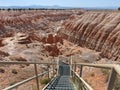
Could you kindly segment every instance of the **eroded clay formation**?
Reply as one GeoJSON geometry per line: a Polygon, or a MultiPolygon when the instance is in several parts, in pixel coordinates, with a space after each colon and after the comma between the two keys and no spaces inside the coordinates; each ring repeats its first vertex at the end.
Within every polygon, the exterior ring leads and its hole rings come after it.
{"type": "Polygon", "coordinates": [[[83,47],[86,47],[91,49],[94,50],[101,52],[101,56],[106,57],[109,59],[116,60],[120,60],[120,13],[116,12],[87,12],[83,14],[78,16],[72,16],[67,20],[63,22],[61,27],[60,30],[60,34],[66,39],[83,47]]]}
{"type": "Polygon", "coordinates": [[[80,10],[75,11],[69,10],[57,10],[59,11],[53,10],[37,10],[39,11],[34,10],[28,11],[30,10],[27,10],[23,11],[9,11],[11,12],[5,11],[1,11],[0,14],[0,36],[6,35],[7,33],[22,32],[27,32],[32,31],[43,30],[49,32],[53,30],[55,26],[54,23],[55,22],[57,22],[61,20],[65,20],[65,19],[69,18],[70,15],[75,14],[80,14],[83,12],[80,10]]]}

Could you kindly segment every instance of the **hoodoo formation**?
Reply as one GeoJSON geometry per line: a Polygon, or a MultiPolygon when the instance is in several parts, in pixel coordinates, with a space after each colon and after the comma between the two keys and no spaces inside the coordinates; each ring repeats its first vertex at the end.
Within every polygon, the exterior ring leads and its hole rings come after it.
{"type": "Polygon", "coordinates": [[[85,12],[84,14],[72,16],[67,20],[63,22],[61,27],[59,31],[63,38],[64,38],[76,44],[77,44],[82,47],[86,47],[90,49],[95,50],[99,52],[101,52],[101,56],[110,59],[117,61],[118,59],[120,62],[120,13],[116,12],[85,12]]]}

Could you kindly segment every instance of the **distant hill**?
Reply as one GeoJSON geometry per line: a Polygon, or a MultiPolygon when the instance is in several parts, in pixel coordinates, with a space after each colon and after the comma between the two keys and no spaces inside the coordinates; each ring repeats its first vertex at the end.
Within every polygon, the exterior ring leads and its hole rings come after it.
{"type": "Polygon", "coordinates": [[[55,5],[51,6],[46,6],[36,5],[32,5],[30,6],[0,6],[0,8],[3,8],[1,9],[5,8],[4,9],[12,8],[10,9],[15,8],[15,9],[22,8],[26,9],[31,8],[39,8],[52,9],[71,9],[80,8],[90,10],[102,10],[106,9],[115,10],[119,8],[117,7],[111,7],[113,6],[109,7],[111,6],[107,7],[69,7],[65,6],[67,7],[55,5]]]}
{"type": "Polygon", "coordinates": [[[84,7],[84,9],[91,10],[117,10],[118,8],[119,7],[114,7],[110,6],[112,7],[108,6],[110,7],[84,7]]]}
{"type": "Polygon", "coordinates": [[[70,9],[74,7],[64,7],[56,5],[52,6],[44,6],[38,5],[40,6],[34,5],[30,5],[32,6],[0,6],[0,8],[4,8],[5,9],[12,8],[10,9],[14,8],[18,9],[16,8],[22,8],[26,9],[31,8],[39,8],[52,9],[70,9]]]}

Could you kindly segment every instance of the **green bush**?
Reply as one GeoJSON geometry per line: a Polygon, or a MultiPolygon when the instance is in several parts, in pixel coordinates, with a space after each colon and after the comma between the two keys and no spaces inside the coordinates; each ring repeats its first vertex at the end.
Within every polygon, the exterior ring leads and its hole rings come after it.
{"type": "Polygon", "coordinates": [[[41,79],[40,82],[40,84],[47,84],[52,80],[49,78],[44,78],[46,79],[41,79]]]}

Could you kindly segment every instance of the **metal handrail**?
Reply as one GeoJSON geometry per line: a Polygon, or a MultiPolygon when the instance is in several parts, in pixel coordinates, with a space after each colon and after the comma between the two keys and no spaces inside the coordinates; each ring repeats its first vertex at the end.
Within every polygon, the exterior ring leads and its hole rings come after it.
{"type": "MultiPolygon", "coordinates": [[[[11,89],[14,89],[14,88],[24,84],[23,84],[28,82],[36,78],[36,76],[34,76],[27,79],[26,79],[20,82],[19,82],[2,90],[11,90],[11,89]]],[[[38,74],[38,77],[42,76],[43,75],[47,74],[48,73],[48,71],[44,72],[40,74],[38,74]]],[[[54,70],[49,71],[50,72],[54,70]]]]}
{"type": "MultiPolygon", "coordinates": [[[[54,68],[53,70],[49,70],[49,69],[48,67],[48,71],[44,72],[40,74],[38,74],[37,69],[37,64],[41,64],[50,65],[57,65],[57,63],[55,62],[28,62],[18,61],[20,62],[16,61],[0,61],[0,64],[4,64],[2,65],[6,64],[10,64],[8,65],[15,64],[34,64],[35,74],[35,76],[29,78],[15,84],[11,86],[7,87],[4,89],[2,90],[10,90],[24,84],[25,83],[26,83],[36,78],[37,90],[39,90],[39,84],[38,77],[39,77],[48,73],[49,74],[49,72],[54,71],[54,68]]],[[[48,75],[48,76],[49,76],[50,75],[48,75]]]]}
{"type": "MultiPolygon", "coordinates": [[[[82,78],[76,73],[72,70],[72,73],[75,75],[74,77],[75,79],[75,76],[79,79],[81,81],[78,83],[82,82],[85,87],[86,85],[87,90],[93,90],[93,88],[82,78]]],[[[80,85],[79,88],[77,89],[80,89],[80,85]]]]}
{"type": "Polygon", "coordinates": [[[46,85],[45,86],[42,90],[44,90],[53,82],[54,84],[53,80],[54,82],[57,76],[55,75],[53,79],[46,85]]]}
{"type": "MultiPolygon", "coordinates": [[[[75,64],[71,64],[75,66],[74,68],[74,72],[76,70],[76,66],[78,66],[80,68],[80,72],[79,76],[82,77],[82,72],[83,66],[93,67],[98,68],[111,69],[111,71],[108,82],[106,90],[112,90],[114,85],[114,84],[117,74],[120,75],[120,65],[118,64],[96,64],[82,63],[73,63],[75,64]]],[[[91,90],[90,88],[89,90],[91,90]]],[[[82,83],[83,83],[83,82],[82,81],[82,83]]],[[[87,88],[87,85],[86,86],[87,88]]]]}
{"type": "MultiPolygon", "coordinates": [[[[87,90],[91,90],[93,89],[89,86],[90,85],[86,83],[88,82],[85,82],[82,78],[82,67],[85,66],[99,68],[111,69],[111,71],[108,83],[107,90],[112,90],[113,88],[114,82],[116,78],[117,73],[119,76],[120,74],[120,65],[118,64],[96,64],[82,63],[76,63],[72,64],[70,64],[75,66],[73,73],[77,76],[82,83],[89,89],[87,90]],[[76,70],[76,66],[78,66],[79,67],[80,65],[80,73],[78,76],[78,74],[74,72],[76,70]]],[[[52,65],[56,65],[59,63],[55,62],[27,62],[19,61],[21,62],[14,61],[16,62],[12,61],[7,62],[9,61],[0,61],[0,64],[34,64],[35,72],[35,76],[29,78],[15,84],[4,89],[2,90],[10,90],[21,85],[30,81],[36,78],[37,90],[39,90],[39,86],[38,77],[39,77],[52,71],[54,70],[50,70],[40,74],[37,73],[37,66],[35,65],[40,64],[52,65]]]]}
{"type": "Polygon", "coordinates": [[[118,64],[95,64],[83,63],[76,63],[76,65],[88,66],[91,67],[102,68],[109,69],[114,68],[118,75],[120,75],[120,65],[118,64]]]}
{"type": "Polygon", "coordinates": [[[0,64],[45,64],[54,65],[55,64],[56,65],[58,63],[54,62],[32,62],[20,61],[0,61],[0,64]]]}

